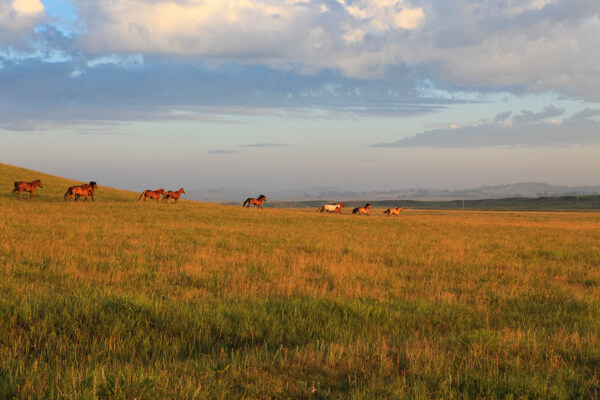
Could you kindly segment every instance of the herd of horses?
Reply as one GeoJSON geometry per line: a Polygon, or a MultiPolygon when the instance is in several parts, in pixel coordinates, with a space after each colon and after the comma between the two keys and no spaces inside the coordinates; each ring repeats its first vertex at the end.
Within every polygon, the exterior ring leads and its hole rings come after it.
{"type": "MultiPolygon", "coordinates": [[[[144,190],[137,201],[143,200],[145,202],[149,199],[159,202],[162,196],[162,201],[167,202],[172,198],[176,204],[182,194],[186,194],[185,189],[181,188],[176,191],[165,191],[165,189],[149,190],[144,190]]],[[[69,187],[64,196],[65,201],[72,199],[76,201],[81,197],[85,197],[86,202],[89,196],[94,202],[94,190],[98,187],[96,182],[92,181],[88,183],[69,187]]],[[[30,198],[34,197],[34,192],[37,187],[43,188],[42,184],[40,180],[36,180],[32,182],[14,182],[14,188],[12,192],[17,194],[17,198],[20,199],[20,192],[30,192],[30,198]]],[[[343,202],[332,204],[326,204],[319,208],[317,212],[337,213],[341,214],[343,208],[347,206],[343,202]]],[[[244,201],[243,206],[248,208],[252,205],[256,205],[259,209],[263,209],[263,202],[267,201],[266,196],[261,194],[256,198],[248,198],[244,201]]],[[[368,202],[365,206],[354,208],[351,213],[361,215],[370,215],[370,210],[371,206],[368,202]]],[[[399,216],[402,210],[402,206],[395,208],[388,208],[383,212],[389,216],[399,216]]]]}
{"type": "MultiPolygon", "coordinates": [[[[65,201],[74,198],[76,202],[81,197],[85,197],[86,202],[90,196],[93,202],[94,200],[94,190],[98,187],[96,182],[92,181],[88,183],[69,187],[64,196],[65,201]]],[[[24,182],[22,181],[14,182],[14,188],[12,192],[17,194],[17,198],[20,199],[20,192],[30,192],[30,199],[34,196],[34,192],[37,187],[44,188],[40,180],[36,180],[32,182],[24,182]]]]}
{"type": "MultiPolygon", "coordinates": [[[[325,204],[316,211],[320,213],[326,212],[329,213],[337,213],[341,214],[343,207],[347,207],[345,203],[342,202],[334,204],[325,204]]],[[[368,202],[365,206],[361,207],[354,208],[352,212],[353,214],[364,215],[371,215],[370,212],[371,205],[368,202]]],[[[399,217],[401,210],[402,212],[402,207],[395,208],[389,208],[384,211],[384,214],[390,216],[394,215],[399,217]]]]}
{"type": "MultiPolygon", "coordinates": [[[[90,197],[94,202],[94,191],[99,187],[95,181],[91,181],[88,183],[69,187],[63,197],[65,201],[72,199],[78,201],[80,197],[85,197],[86,202],[90,197]]],[[[145,190],[140,196],[139,200],[143,198],[145,202],[149,198],[159,201],[161,197],[163,201],[167,202],[172,199],[174,199],[176,204],[182,194],[186,194],[185,189],[181,188],[176,191],[165,191],[165,189],[151,190],[145,190]]],[[[17,197],[20,201],[20,192],[30,192],[30,199],[34,196],[34,192],[37,187],[44,188],[40,180],[36,180],[32,182],[14,182],[14,188],[12,192],[17,194],[17,197]]]]}
{"type": "Polygon", "coordinates": [[[180,188],[179,190],[175,191],[165,191],[165,189],[149,190],[144,190],[139,197],[138,201],[143,199],[144,202],[146,202],[148,198],[152,200],[156,198],[157,204],[162,197],[163,201],[167,202],[171,199],[174,199],[176,204],[179,199],[181,195],[186,193],[184,189],[180,188]]]}

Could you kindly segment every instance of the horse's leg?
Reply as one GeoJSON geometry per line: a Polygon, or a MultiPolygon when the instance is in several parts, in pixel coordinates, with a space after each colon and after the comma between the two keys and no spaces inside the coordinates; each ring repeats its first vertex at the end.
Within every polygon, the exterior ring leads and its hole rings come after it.
{"type": "Polygon", "coordinates": [[[30,195],[30,200],[32,198],[34,194],[34,190],[31,190],[30,195]]]}
{"type": "Polygon", "coordinates": [[[17,197],[20,201],[20,194],[21,190],[18,190],[17,193],[17,197]]]}

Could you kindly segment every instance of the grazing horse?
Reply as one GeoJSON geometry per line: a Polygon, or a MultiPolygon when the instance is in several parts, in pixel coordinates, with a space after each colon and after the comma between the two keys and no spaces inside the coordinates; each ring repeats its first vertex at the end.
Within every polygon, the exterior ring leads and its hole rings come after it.
{"type": "Polygon", "coordinates": [[[163,201],[169,202],[168,201],[170,198],[175,199],[175,202],[176,204],[181,195],[186,193],[184,189],[182,188],[181,188],[177,191],[167,191],[163,196],[163,201]]]}
{"type": "Polygon", "coordinates": [[[402,211],[402,207],[399,207],[395,208],[389,208],[383,212],[386,214],[389,216],[390,216],[394,215],[399,216],[401,211],[402,211]]]}
{"type": "Polygon", "coordinates": [[[165,195],[165,189],[159,189],[155,190],[147,190],[143,191],[138,200],[138,201],[142,199],[142,196],[145,203],[148,198],[152,199],[156,199],[158,204],[161,197],[161,196],[165,195]]]}
{"type": "Polygon", "coordinates": [[[242,206],[248,207],[249,209],[250,205],[254,205],[258,206],[259,210],[263,208],[262,203],[266,201],[268,201],[267,200],[266,196],[260,194],[258,198],[250,198],[246,199],[242,206]]]}
{"type": "Polygon", "coordinates": [[[64,196],[64,200],[66,201],[74,197],[76,202],[80,197],[84,196],[86,202],[88,199],[90,196],[94,202],[94,190],[98,188],[98,186],[95,181],[90,181],[89,184],[84,184],[77,186],[73,186],[68,188],[64,196]]]}
{"type": "Polygon", "coordinates": [[[14,182],[14,188],[12,192],[17,193],[17,197],[20,201],[20,192],[23,191],[28,192],[30,193],[30,197],[31,199],[34,195],[34,191],[38,186],[43,188],[42,184],[40,180],[36,180],[32,182],[14,182]]]}
{"type": "Polygon", "coordinates": [[[342,207],[346,207],[346,205],[342,202],[335,204],[326,204],[319,208],[317,212],[321,213],[325,211],[330,213],[333,212],[337,212],[341,213],[341,211],[342,207]],[[339,211],[337,210],[339,207],[339,211]]]}
{"type": "Polygon", "coordinates": [[[364,207],[360,207],[356,208],[353,210],[353,214],[360,214],[358,215],[366,214],[370,216],[370,208],[371,206],[368,202],[364,207]]]}

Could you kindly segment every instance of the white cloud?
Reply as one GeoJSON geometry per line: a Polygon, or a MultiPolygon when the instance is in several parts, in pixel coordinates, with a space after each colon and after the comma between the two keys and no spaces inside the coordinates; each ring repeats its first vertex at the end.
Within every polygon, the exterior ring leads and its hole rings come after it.
{"type": "MultiPolygon", "coordinates": [[[[39,49],[46,51],[53,46],[94,63],[107,57],[118,59],[139,55],[197,58],[216,65],[227,62],[249,65],[264,65],[273,69],[315,76],[322,69],[339,70],[345,77],[392,80],[429,80],[436,86],[454,94],[458,92],[512,91],[530,93],[556,90],[575,98],[600,101],[600,7],[599,0],[424,0],[227,0],[65,0],[77,7],[78,23],[84,26],[73,38],[59,38],[50,30],[38,30],[39,49]]],[[[46,17],[41,0],[0,0],[0,47],[19,41],[46,17]]]]}
{"type": "Polygon", "coordinates": [[[33,27],[45,18],[45,9],[40,0],[15,0],[9,1],[3,0],[0,4],[0,45],[10,43],[16,43],[21,41],[23,35],[33,33],[33,27]]]}
{"type": "Polygon", "coordinates": [[[349,75],[364,76],[370,69],[377,68],[389,62],[382,56],[381,49],[373,52],[362,43],[367,34],[377,35],[402,30],[413,30],[422,25],[425,17],[422,9],[404,4],[403,0],[366,0],[347,2],[341,1],[335,6],[311,0],[228,0],[209,2],[201,0],[164,0],[160,1],[124,0],[117,2],[106,0],[84,0],[78,4],[80,15],[87,23],[88,33],[79,39],[85,50],[92,53],[143,53],[224,59],[240,62],[259,62],[280,68],[289,68],[292,64],[304,72],[311,73],[321,68],[339,68],[349,75]]]}

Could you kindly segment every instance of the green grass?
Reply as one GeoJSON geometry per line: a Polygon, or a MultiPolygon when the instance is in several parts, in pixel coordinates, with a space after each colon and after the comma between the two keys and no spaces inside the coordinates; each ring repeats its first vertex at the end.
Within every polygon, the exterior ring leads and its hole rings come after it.
{"type": "Polygon", "coordinates": [[[379,211],[371,217],[317,214],[314,210],[249,209],[183,201],[176,205],[137,202],[139,194],[100,187],[94,203],[63,202],[62,195],[72,181],[0,165],[0,266],[0,398],[144,399],[165,398],[313,398],[318,399],[451,398],[599,398],[600,386],[600,213],[407,211],[400,218],[384,217],[379,211]],[[40,178],[44,185],[32,200],[17,201],[11,193],[12,181],[40,178]]]}

